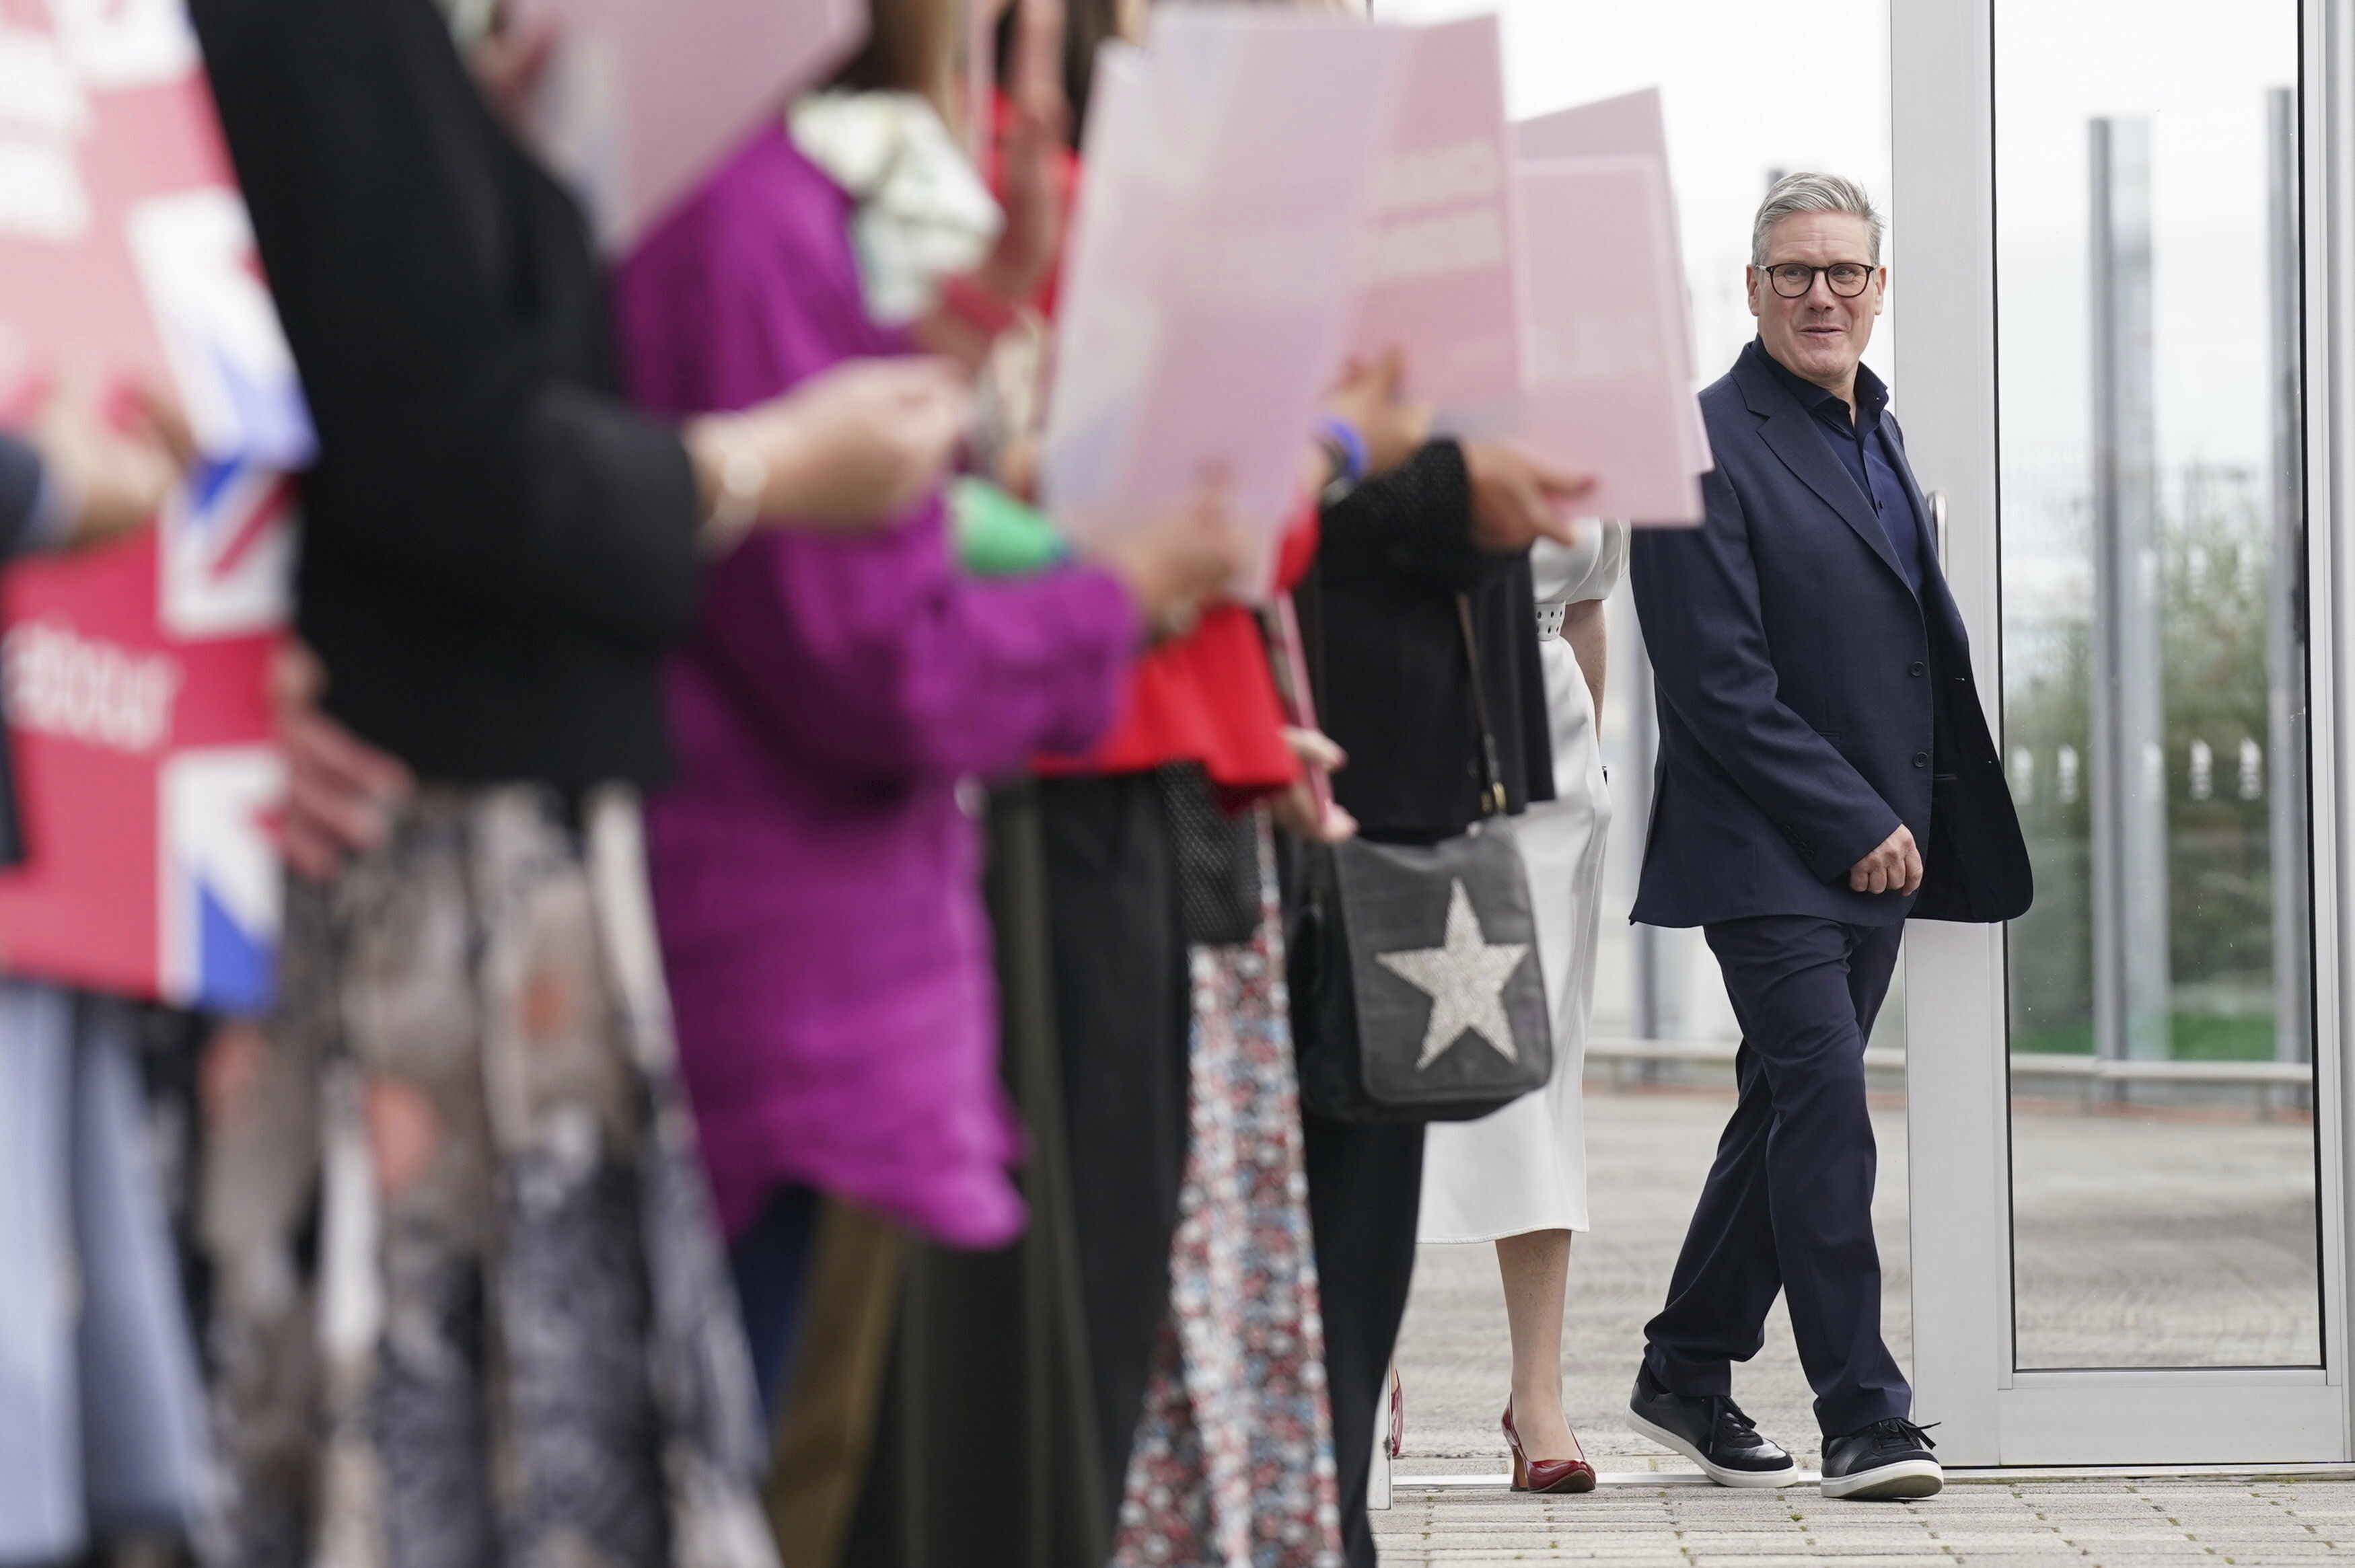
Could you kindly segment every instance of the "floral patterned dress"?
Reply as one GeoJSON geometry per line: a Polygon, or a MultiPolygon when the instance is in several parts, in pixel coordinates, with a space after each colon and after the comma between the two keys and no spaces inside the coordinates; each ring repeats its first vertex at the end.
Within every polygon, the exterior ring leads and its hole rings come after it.
{"type": "Polygon", "coordinates": [[[216,1270],[214,1346],[229,1493],[204,1554],[226,1568],[774,1568],[774,1552],[755,1494],[762,1451],[751,1369],[684,1101],[675,1079],[634,803],[618,789],[592,794],[574,821],[553,797],[528,786],[423,790],[386,844],[327,884],[290,885],[278,1014],[269,1031],[208,1064],[203,1242],[216,1270]]]}
{"type": "Polygon", "coordinates": [[[1190,1134],[1187,1170],[1171,1261],[1172,1311],[1156,1354],[1124,1490],[1114,1562],[1122,1568],[1324,1568],[1341,1563],[1334,1463],[1272,845],[1263,812],[1257,821],[1261,921],[1248,944],[1191,949],[1194,1013],[1190,1055],[1190,1134]]]}

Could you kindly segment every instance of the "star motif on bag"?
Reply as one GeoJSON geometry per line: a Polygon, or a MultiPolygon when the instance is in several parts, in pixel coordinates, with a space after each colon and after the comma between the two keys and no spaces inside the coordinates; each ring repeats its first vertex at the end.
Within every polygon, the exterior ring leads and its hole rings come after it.
{"type": "Polygon", "coordinates": [[[1530,951],[1527,944],[1487,943],[1464,884],[1459,878],[1453,885],[1443,947],[1374,955],[1378,963],[1429,994],[1433,1005],[1416,1070],[1424,1070],[1468,1032],[1478,1034],[1510,1061],[1518,1061],[1518,1052],[1502,1001],[1503,988],[1530,951]]]}

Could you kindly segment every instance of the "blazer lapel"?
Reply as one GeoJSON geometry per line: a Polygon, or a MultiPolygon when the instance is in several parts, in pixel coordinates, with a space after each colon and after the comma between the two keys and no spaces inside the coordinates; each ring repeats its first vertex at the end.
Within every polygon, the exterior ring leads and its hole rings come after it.
{"type": "Polygon", "coordinates": [[[1891,545],[1869,503],[1828,445],[1815,418],[1778,380],[1765,365],[1749,363],[1751,355],[1764,355],[1754,341],[1745,351],[1740,366],[1746,401],[1753,412],[1764,416],[1762,437],[1781,461],[1847,523],[1909,592],[1912,588],[1891,545]]]}
{"type": "Polygon", "coordinates": [[[1943,561],[1938,557],[1935,523],[1930,504],[1912,471],[1902,430],[1893,418],[1884,414],[1882,425],[1896,461],[1893,465],[1905,490],[1920,528],[1926,578],[1933,570],[1943,577],[1943,561]]]}

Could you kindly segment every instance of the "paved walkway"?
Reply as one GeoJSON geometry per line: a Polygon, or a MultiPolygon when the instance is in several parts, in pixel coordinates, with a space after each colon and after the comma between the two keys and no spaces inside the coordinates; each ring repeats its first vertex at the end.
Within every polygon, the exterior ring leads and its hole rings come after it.
{"type": "MultiPolygon", "coordinates": [[[[1565,1390],[1571,1418],[1598,1467],[1608,1472],[1688,1466],[1633,1434],[1624,1417],[1645,1320],[1658,1308],[1682,1234],[1732,1100],[1716,1093],[1601,1093],[1588,1106],[1592,1234],[1579,1235],[1573,1249],[1564,1351],[1565,1390]]],[[[1409,1415],[1403,1474],[1497,1473],[1505,1467],[1497,1422],[1509,1385],[1509,1347],[1493,1247],[1467,1245],[1423,1247],[1399,1352],[1409,1415]]],[[[1737,1374],[1736,1393],[1763,1427],[1814,1465],[1811,1396],[1793,1354],[1786,1321],[1778,1304],[1764,1353],[1737,1374]]],[[[1882,1250],[1888,1337],[1902,1364],[1911,1364],[1911,1328],[1903,1197],[1906,1174],[1902,1112],[1888,1110],[1875,1116],[1882,1160],[1876,1218],[1882,1250]]]]}
{"type": "Polygon", "coordinates": [[[1926,1568],[1933,1564],[2146,1568],[2176,1563],[2307,1564],[2355,1555],[2355,1481],[2151,1480],[1955,1484],[1938,1498],[1907,1505],[1826,1502],[1810,1488],[1764,1494],[1683,1485],[1608,1487],[1582,1497],[1543,1499],[1462,1490],[1399,1492],[1391,1510],[1374,1515],[1385,1568],[1539,1563],[1615,1564],[1632,1568],[1788,1568],[1828,1563],[1842,1568],[1926,1568]]]}
{"type": "MultiPolygon", "coordinates": [[[[1622,1479],[1585,1497],[1531,1498],[1488,1487],[1399,1488],[1392,1509],[1374,1516],[1388,1566],[1535,1562],[1688,1564],[2048,1563],[2299,1563],[2355,1552],[2355,1479],[2263,1478],[2122,1480],[1956,1480],[1942,1497],[1907,1505],[1828,1502],[1811,1487],[1743,1494],[1700,1485],[1689,1466],[1632,1434],[1624,1414],[1644,1321],[1657,1305],[1730,1100],[1718,1093],[1596,1094],[1588,1104],[1593,1234],[1580,1237],[1573,1256],[1564,1361],[1570,1414],[1597,1467],[1622,1479]]],[[[2211,1270],[2183,1266],[2209,1247],[2245,1247],[2253,1228],[2296,1229],[2285,1209],[2312,1190],[2284,1185],[2311,1133],[2256,1124],[2193,1127],[2073,1117],[2021,1118],[2022,1158],[2052,1171],[2053,1209],[2120,1201],[2119,1190],[2077,1192],[2082,1171],[2108,1169],[2162,1205],[2148,1220],[2172,1223],[2173,1285],[2150,1289],[2149,1225],[2056,1225],[2029,1250],[2071,1258],[2067,1290],[2051,1290],[2050,1336],[2073,1358],[2095,1343],[2163,1346],[2198,1326],[2287,1350],[2313,1332],[2296,1303],[2306,1262],[2286,1245],[2253,1257],[2220,1251],[2211,1270]],[[2175,1203],[2146,1173],[2215,1171],[2247,1160],[2235,1190],[2251,1212],[2204,1213],[2175,1203]],[[2186,1278],[2238,1282],[2231,1300],[2187,1295],[2186,1278]]],[[[1409,1421],[1400,1477],[1496,1476],[1507,1467],[1496,1423],[1507,1391],[1509,1355],[1492,1249],[1425,1247],[1400,1351],[1409,1421]]],[[[1811,1467],[1818,1461],[1809,1399],[1779,1308],[1760,1357],[1737,1372],[1737,1393],[1751,1414],[1811,1467]]],[[[1876,1212],[1884,1264],[1887,1337],[1902,1362],[1912,1360],[1902,1111],[1878,1112],[1882,1177],[1876,1212]]],[[[2199,1202],[2214,1206],[2216,1184],[2192,1179],[2199,1202]]]]}

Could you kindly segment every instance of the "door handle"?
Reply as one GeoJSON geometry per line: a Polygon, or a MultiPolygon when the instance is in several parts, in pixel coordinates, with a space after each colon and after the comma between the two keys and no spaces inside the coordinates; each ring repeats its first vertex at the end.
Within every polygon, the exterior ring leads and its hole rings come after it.
{"type": "Polygon", "coordinates": [[[1934,548],[1942,571],[1947,567],[1949,556],[1948,512],[1947,499],[1944,490],[1932,490],[1927,496],[1934,536],[1934,548]]]}

